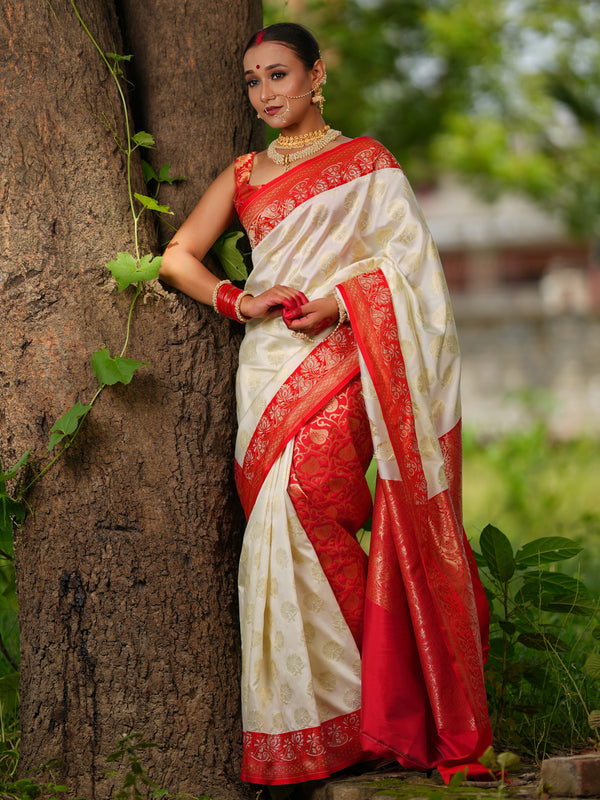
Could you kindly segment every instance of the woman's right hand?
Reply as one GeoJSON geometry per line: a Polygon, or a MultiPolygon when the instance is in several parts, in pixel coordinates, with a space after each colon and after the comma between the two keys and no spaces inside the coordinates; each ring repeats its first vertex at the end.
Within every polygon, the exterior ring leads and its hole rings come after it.
{"type": "Polygon", "coordinates": [[[245,318],[272,318],[281,316],[284,308],[298,308],[309,301],[301,291],[282,285],[276,285],[256,296],[248,295],[242,298],[240,305],[240,311],[245,318]]]}

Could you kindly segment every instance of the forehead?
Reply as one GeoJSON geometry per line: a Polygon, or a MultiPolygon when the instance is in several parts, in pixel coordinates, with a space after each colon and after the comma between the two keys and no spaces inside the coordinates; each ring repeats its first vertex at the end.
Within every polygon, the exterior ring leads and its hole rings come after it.
{"type": "Polygon", "coordinates": [[[278,64],[288,66],[303,64],[293,51],[285,45],[274,42],[262,42],[261,44],[251,47],[244,56],[244,70],[250,70],[254,71],[257,67],[262,68],[272,64],[278,64]]]}

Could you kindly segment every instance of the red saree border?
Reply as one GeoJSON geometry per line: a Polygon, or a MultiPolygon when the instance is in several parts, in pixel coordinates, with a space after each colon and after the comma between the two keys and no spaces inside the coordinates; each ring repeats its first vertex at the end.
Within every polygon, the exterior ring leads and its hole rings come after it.
{"type": "MultiPolygon", "coordinates": [[[[391,168],[400,169],[398,162],[384,146],[370,137],[359,137],[315,156],[291,169],[273,180],[261,186],[236,205],[238,215],[248,235],[253,248],[289,214],[297,207],[309,199],[358,178],[382,169],[391,168]]],[[[242,188],[240,184],[236,188],[236,196],[243,198],[242,188]]]]}
{"type": "Polygon", "coordinates": [[[279,734],[271,734],[245,731],[243,735],[243,759],[241,779],[248,782],[269,785],[288,784],[324,778],[361,760],[363,753],[360,743],[360,710],[325,721],[320,726],[279,734]]]}
{"type": "Polygon", "coordinates": [[[278,456],[299,429],[359,371],[358,357],[352,328],[347,324],[338,328],[317,345],[282,385],[266,408],[257,425],[245,454],[243,464],[235,463],[235,479],[239,495],[247,518],[250,514],[264,480],[278,456]]]}
{"type": "Polygon", "coordinates": [[[461,497],[457,482],[460,424],[442,437],[442,453],[448,458],[449,488],[429,498],[417,438],[410,394],[389,287],[381,270],[360,275],[338,286],[344,298],[360,350],[374,384],[400,472],[401,481],[378,480],[371,540],[363,653],[363,738],[383,751],[392,750],[404,759],[430,767],[442,762],[467,761],[480,754],[492,742],[483,677],[482,650],[485,646],[487,616],[478,595],[483,593],[454,503],[461,497]],[[382,675],[399,675],[393,693],[380,687],[382,675]],[[414,725],[404,713],[411,705],[415,706],[414,725]],[[416,669],[422,677],[415,685],[410,680],[416,669]]]}

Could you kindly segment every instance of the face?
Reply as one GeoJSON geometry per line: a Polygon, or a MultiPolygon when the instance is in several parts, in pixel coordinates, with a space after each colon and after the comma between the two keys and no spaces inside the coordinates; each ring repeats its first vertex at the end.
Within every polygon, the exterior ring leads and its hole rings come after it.
{"type": "Polygon", "coordinates": [[[248,88],[250,102],[261,118],[274,128],[279,128],[301,123],[307,115],[313,115],[316,109],[311,103],[311,90],[322,79],[324,72],[322,61],[317,61],[311,70],[307,70],[302,62],[293,51],[284,45],[272,42],[264,42],[248,50],[244,58],[244,75],[248,88]],[[300,95],[306,96],[296,99],[290,99],[300,95]]]}

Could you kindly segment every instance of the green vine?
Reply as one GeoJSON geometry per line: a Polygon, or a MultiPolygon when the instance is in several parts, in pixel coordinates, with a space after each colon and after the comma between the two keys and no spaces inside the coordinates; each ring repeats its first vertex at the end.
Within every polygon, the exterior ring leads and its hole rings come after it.
{"type": "Polygon", "coordinates": [[[129,385],[136,370],[149,363],[125,357],[129,341],[134,310],[144,283],[157,278],[162,257],[141,253],[139,234],[139,221],[146,211],[167,215],[172,214],[170,208],[157,202],[158,191],[163,183],[171,184],[184,178],[169,176],[170,167],[167,163],[157,174],[147,162],[142,161],[143,173],[147,184],[156,183],[154,197],[134,192],[132,177],[132,159],[134,152],[140,148],[154,148],[155,141],[152,135],[144,131],[133,134],[123,83],[125,79],[122,64],[131,60],[132,56],[104,52],[83,19],[75,2],[71,0],[71,6],[81,26],[101,57],[113,80],[117,90],[125,125],[124,138],[118,133],[117,123],[111,124],[105,114],[103,120],[125,158],[127,190],[134,231],[134,253],[121,252],[105,265],[116,281],[119,293],[131,286],[135,286],[126,321],[124,341],[119,354],[113,357],[104,345],[91,355],[91,366],[98,384],[88,403],[77,402],[57,419],[51,428],[47,451],[54,454],[46,465],[26,483],[18,481],[19,474],[27,466],[32,450],[27,450],[12,467],[5,470],[0,461],[0,559],[13,560],[13,526],[22,526],[29,510],[25,498],[27,493],[40,478],[54,466],[71,446],[81,430],[88,415],[105,388],[120,383],[129,385]],[[11,492],[8,487],[9,483],[14,487],[11,492]]]}

